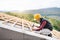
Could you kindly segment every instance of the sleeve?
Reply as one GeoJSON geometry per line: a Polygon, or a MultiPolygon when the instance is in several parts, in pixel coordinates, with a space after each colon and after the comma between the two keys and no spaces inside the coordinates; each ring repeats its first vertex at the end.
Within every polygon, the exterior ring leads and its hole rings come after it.
{"type": "Polygon", "coordinates": [[[40,28],[35,31],[37,31],[41,30],[46,24],[46,21],[43,21],[41,25],[37,28],[40,28]]]}

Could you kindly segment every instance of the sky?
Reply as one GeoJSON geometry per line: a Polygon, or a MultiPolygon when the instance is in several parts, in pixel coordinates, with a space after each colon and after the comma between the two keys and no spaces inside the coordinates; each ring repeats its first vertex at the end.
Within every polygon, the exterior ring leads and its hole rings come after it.
{"type": "Polygon", "coordinates": [[[0,11],[12,11],[16,10],[21,11],[28,10],[39,9],[46,8],[55,7],[59,7],[60,9],[60,0],[0,0],[0,11]]]}

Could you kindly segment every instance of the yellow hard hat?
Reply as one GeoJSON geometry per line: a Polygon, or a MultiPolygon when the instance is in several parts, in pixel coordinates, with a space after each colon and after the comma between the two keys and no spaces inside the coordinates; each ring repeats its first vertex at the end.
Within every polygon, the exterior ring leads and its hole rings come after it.
{"type": "Polygon", "coordinates": [[[41,17],[42,16],[38,13],[34,15],[34,20],[39,20],[41,17]]]}

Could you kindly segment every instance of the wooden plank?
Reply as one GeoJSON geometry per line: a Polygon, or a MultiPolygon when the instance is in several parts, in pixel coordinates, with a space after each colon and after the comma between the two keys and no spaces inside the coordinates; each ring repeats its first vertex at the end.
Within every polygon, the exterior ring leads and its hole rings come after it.
{"type": "MultiPolygon", "coordinates": [[[[22,20],[23,22],[24,27],[27,27],[31,29],[32,25],[33,24],[34,24],[34,23],[27,20],[22,19],[17,17],[11,16],[7,14],[0,13],[0,19],[4,20],[4,21],[8,20],[10,21],[7,22],[14,24],[14,21],[15,23],[18,18],[18,23],[17,21],[16,25],[22,26],[22,20]],[[15,18],[13,19],[11,18],[15,18]],[[9,19],[11,19],[13,20],[11,20],[9,19]]],[[[34,26],[35,26],[36,25],[34,25],[34,26]]]]}

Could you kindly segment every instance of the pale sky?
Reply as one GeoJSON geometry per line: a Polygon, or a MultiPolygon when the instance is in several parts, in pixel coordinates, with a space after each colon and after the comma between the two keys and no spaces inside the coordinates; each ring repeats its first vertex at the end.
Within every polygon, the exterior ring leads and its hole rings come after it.
{"type": "Polygon", "coordinates": [[[0,0],[0,11],[11,11],[16,10],[20,11],[29,10],[38,9],[45,8],[56,7],[60,7],[60,0],[0,0]]]}

